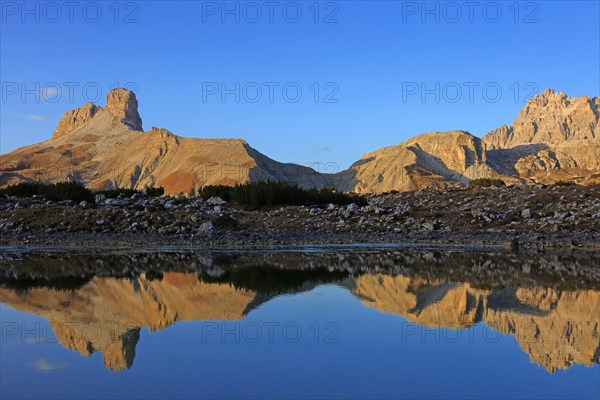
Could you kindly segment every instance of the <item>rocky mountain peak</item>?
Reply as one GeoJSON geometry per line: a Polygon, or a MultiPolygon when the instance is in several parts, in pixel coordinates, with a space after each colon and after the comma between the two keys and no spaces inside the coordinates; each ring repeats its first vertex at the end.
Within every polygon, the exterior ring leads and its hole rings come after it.
{"type": "Polygon", "coordinates": [[[528,100],[526,105],[520,112],[511,126],[503,126],[488,133],[481,139],[491,148],[511,148],[517,146],[538,143],[543,143],[549,145],[558,145],[568,141],[587,140],[600,138],[599,115],[600,98],[596,97],[592,98],[585,96],[571,98],[562,92],[558,93],[551,89],[546,89],[540,94],[528,100]]]}
{"type": "Polygon", "coordinates": [[[560,106],[568,106],[569,102],[569,97],[563,92],[558,93],[551,89],[545,89],[542,93],[535,96],[527,101],[527,105],[532,106],[530,105],[546,106],[550,104],[560,106]]]}
{"type": "Polygon", "coordinates": [[[110,91],[107,96],[107,100],[105,109],[90,102],[81,107],[65,112],[61,118],[51,138],[56,139],[62,137],[86,124],[100,112],[106,110],[130,129],[137,131],[142,131],[142,120],[138,112],[138,103],[135,94],[128,90],[122,88],[118,88],[110,91]]]}
{"type": "Polygon", "coordinates": [[[53,138],[58,138],[78,128],[91,120],[102,108],[97,106],[90,102],[83,106],[66,112],[62,116],[53,134],[53,138]]]}
{"type": "Polygon", "coordinates": [[[134,92],[121,88],[117,88],[110,91],[107,96],[106,109],[117,118],[134,130],[142,131],[142,120],[138,112],[138,104],[136,96],[134,92]]]}
{"type": "Polygon", "coordinates": [[[509,183],[552,183],[562,180],[573,180],[589,183],[597,182],[600,170],[600,97],[573,97],[548,89],[528,101],[511,125],[503,125],[480,139],[465,131],[432,132],[414,137],[400,144],[379,149],[366,154],[348,169],[335,174],[316,173],[313,169],[299,165],[279,163],[258,152],[241,139],[196,139],[179,137],[165,129],[152,127],[146,134],[138,134],[142,128],[136,95],[120,87],[109,92],[105,108],[90,103],[64,114],[55,130],[52,140],[19,149],[1,156],[0,187],[23,181],[41,179],[56,183],[77,172],[90,188],[164,186],[166,194],[195,193],[199,187],[210,185],[227,185],[268,180],[289,182],[305,187],[333,186],[338,190],[361,192],[377,192],[414,190],[426,187],[444,187],[462,185],[479,178],[497,178],[509,183]]]}

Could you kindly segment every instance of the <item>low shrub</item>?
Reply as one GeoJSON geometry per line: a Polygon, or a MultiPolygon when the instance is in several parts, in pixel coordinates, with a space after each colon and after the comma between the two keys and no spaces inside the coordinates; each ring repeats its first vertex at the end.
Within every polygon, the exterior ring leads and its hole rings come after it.
{"type": "Polygon", "coordinates": [[[469,182],[469,186],[472,187],[501,187],[505,186],[505,182],[500,179],[484,178],[480,178],[478,179],[474,179],[469,182]]]}
{"type": "Polygon", "coordinates": [[[567,186],[576,186],[577,184],[576,182],[572,181],[559,181],[555,183],[554,182],[554,186],[562,187],[567,186]]]}
{"type": "MultiPolygon", "coordinates": [[[[9,186],[0,190],[0,194],[21,197],[31,197],[35,195],[43,196],[54,201],[72,200],[76,202],[86,201],[93,202],[95,194],[102,194],[109,198],[117,198],[120,194],[126,197],[130,197],[135,193],[139,193],[139,190],[121,188],[108,190],[104,190],[92,192],[81,184],[76,182],[61,182],[52,184],[36,182],[23,182],[9,186]]],[[[164,194],[164,188],[160,187],[145,188],[147,196],[160,196],[164,194]]]]}
{"type": "Polygon", "coordinates": [[[123,195],[123,197],[130,197],[134,194],[139,192],[138,191],[134,189],[122,188],[117,188],[115,189],[109,189],[96,191],[95,194],[99,194],[103,195],[107,198],[117,198],[121,195],[123,195]]]}
{"type": "Polygon", "coordinates": [[[367,201],[364,197],[354,193],[348,193],[335,191],[333,188],[324,188],[320,189],[311,189],[307,191],[307,202],[311,204],[328,204],[330,203],[338,205],[345,205],[354,203],[360,206],[367,205],[367,201]]]}
{"type": "Polygon", "coordinates": [[[264,181],[243,184],[239,184],[235,186],[208,186],[201,189],[199,194],[202,198],[207,199],[214,196],[218,196],[224,200],[232,202],[242,207],[252,209],[285,205],[334,204],[343,205],[353,203],[360,205],[364,205],[367,203],[365,198],[357,194],[338,192],[331,188],[313,189],[303,189],[296,185],[282,182],[264,181]]]}
{"type": "MultiPolygon", "coordinates": [[[[118,198],[121,194],[123,198],[124,197],[130,197],[136,193],[141,193],[141,191],[136,189],[124,188],[117,188],[115,189],[111,189],[96,191],[95,194],[103,194],[107,198],[118,198]]],[[[164,193],[164,187],[148,187],[144,189],[147,196],[152,196],[150,197],[158,196],[162,196],[164,193]]]]}
{"type": "Polygon", "coordinates": [[[213,185],[211,186],[206,186],[200,189],[198,193],[199,196],[205,199],[208,199],[212,197],[219,197],[226,201],[230,201],[231,197],[230,195],[232,187],[223,185],[213,185]]]}
{"type": "Polygon", "coordinates": [[[80,184],[75,182],[61,182],[53,184],[34,182],[24,182],[9,186],[0,190],[0,194],[6,194],[11,196],[24,197],[31,197],[35,195],[44,196],[50,200],[57,201],[71,200],[77,202],[86,201],[90,202],[93,201],[93,195],[91,191],[80,184]]]}
{"type": "Polygon", "coordinates": [[[145,189],[146,195],[153,197],[161,196],[164,195],[165,190],[164,189],[163,187],[148,187],[146,188],[145,189]]]}

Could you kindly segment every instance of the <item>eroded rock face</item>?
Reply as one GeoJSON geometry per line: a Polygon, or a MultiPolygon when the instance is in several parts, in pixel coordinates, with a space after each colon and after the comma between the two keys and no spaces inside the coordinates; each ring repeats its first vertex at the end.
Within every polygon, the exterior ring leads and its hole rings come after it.
{"type": "MultiPolygon", "coordinates": [[[[342,189],[363,192],[382,192],[394,190],[412,190],[424,187],[440,187],[456,184],[466,184],[471,179],[487,177],[491,177],[497,174],[487,166],[485,149],[480,139],[464,131],[451,131],[447,132],[433,132],[417,136],[398,145],[384,148],[366,154],[357,162],[351,166],[352,176],[342,189]]],[[[348,175],[348,171],[339,175],[348,175]]]]}
{"type": "Polygon", "coordinates": [[[142,121],[138,111],[138,103],[134,93],[125,89],[119,88],[110,91],[107,96],[107,103],[105,109],[90,102],[83,106],[66,112],[61,118],[57,126],[53,135],[53,139],[59,138],[85,125],[89,122],[101,111],[106,110],[124,124],[133,130],[142,131],[142,121]]]}
{"type": "Polygon", "coordinates": [[[118,118],[122,122],[127,125],[132,129],[138,131],[142,131],[142,120],[138,112],[138,104],[137,99],[134,93],[128,90],[122,88],[118,88],[108,92],[106,108],[111,114],[118,118]]]}
{"type": "Polygon", "coordinates": [[[542,93],[529,100],[510,127],[505,125],[488,133],[481,139],[491,148],[507,148],[534,143],[542,143],[552,147],[568,141],[600,139],[599,113],[600,101],[598,97],[592,98],[585,96],[578,98],[570,98],[564,93],[557,93],[550,89],[547,89],[542,93]]]}
{"type": "Polygon", "coordinates": [[[83,106],[66,112],[61,118],[53,134],[53,138],[58,138],[73,131],[89,122],[102,108],[90,102],[83,106]]]}
{"type": "Polygon", "coordinates": [[[503,126],[485,135],[481,140],[489,147],[488,156],[492,167],[503,174],[515,176],[525,180],[543,183],[553,183],[557,181],[577,179],[584,183],[595,176],[600,170],[600,135],[599,114],[600,98],[591,98],[587,96],[572,99],[563,93],[556,93],[549,88],[541,94],[528,101],[511,126],[503,126]]]}
{"type": "Polygon", "coordinates": [[[600,133],[599,114],[600,98],[581,97],[575,99],[549,89],[528,101],[511,126],[504,125],[484,136],[481,140],[464,131],[434,132],[417,136],[399,145],[383,148],[366,154],[348,170],[338,174],[338,188],[360,192],[375,192],[415,190],[425,187],[443,187],[458,184],[467,184],[471,179],[486,178],[498,178],[508,183],[553,183],[563,180],[575,180],[582,183],[597,182],[600,170],[600,133]]]}

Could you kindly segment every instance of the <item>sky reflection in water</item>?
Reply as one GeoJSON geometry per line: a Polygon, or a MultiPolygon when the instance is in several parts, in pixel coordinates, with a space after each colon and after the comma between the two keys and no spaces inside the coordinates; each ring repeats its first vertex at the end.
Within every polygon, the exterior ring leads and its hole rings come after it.
{"type": "Polygon", "coordinates": [[[1,394],[3,398],[23,397],[82,398],[115,397],[174,398],[273,397],[300,398],[314,397],[371,398],[425,397],[530,398],[597,398],[600,394],[599,350],[600,292],[594,289],[516,288],[479,288],[471,284],[397,274],[348,274],[332,271],[283,273],[265,267],[258,277],[250,273],[226,273],[216,277],[186,272],[143,273],[132,278],[95,276],[70,288],[41,286],[23,288],[10,285],[0,288],[2,329],[1,394]],[[284,290],[272,290],[279,283],[284,290]]]}

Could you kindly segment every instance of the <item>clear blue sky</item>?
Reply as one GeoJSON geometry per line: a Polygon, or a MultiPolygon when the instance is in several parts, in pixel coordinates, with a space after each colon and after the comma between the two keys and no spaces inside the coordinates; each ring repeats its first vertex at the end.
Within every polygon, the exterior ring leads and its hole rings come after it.
{"type": "Polygon", "coordinates": [[[1,34],[1,153],[49,138],[62,113],[96,98],[96,87],[102,91],[98,104],[104,105],[106,93],[114,84],[136,88],[145,130],[157,125],[185,137],[240,137],[265,154],[280,161],[308,164],[314,162],[337,163],[343,170],[364,153],[428,131],[462,129],[479,136],[514,119],[527,96],[550,87],[573,96],[600,96],[600,9],[598,1],[477,2],[471,8],[463,2],[377,2],[355,1],[319,2],[317,16],[314,2],[276,2],[272,9],[262,1],[247,3],[227,2],[232,13],[223,15],[223,2],[169,2],[149,1],[127,2],[84,2],[71,10],[61,2],[2,2],[1,34]],[[239,82],[239,104],[232,93],[221,99],[221,83],[234,90],[239,82]],[[38,100],[34,94],[23,95],[23,88],[35,92],[37,83],[42,94],[38,100]],[[69,99],[69,81],[78,84],[69,99]],[[422,85],[433,91],[421,98],[422,85]],[[294,103],[298,86],[303,95],[294,103]],[[272,103],[269,98],[269,84],[273,89],[272,103]]]}

